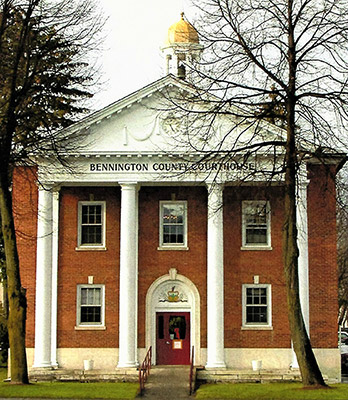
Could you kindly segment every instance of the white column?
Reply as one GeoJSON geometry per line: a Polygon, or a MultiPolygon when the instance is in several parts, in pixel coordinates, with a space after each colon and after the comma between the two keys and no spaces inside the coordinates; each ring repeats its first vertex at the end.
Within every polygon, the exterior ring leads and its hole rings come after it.
{"type": "Polygon", "coordinates": [[[298,238],[299,256],[298,265],[299,271],[299,282],[300,302],[304,320],[308,335],[309,333],[309,270],[308,247],[308,225],[307,202],[307,189],[308,183],[306,176],[300,175],[299,179],[298,192],[297,217],[298,238]]]}
{"type": "Polygon", "coordinates": [[[207,361],[206,368],[225,368],[224,349],[224,282],[223,259],[223,186],[215,183],[213,184],[208,184],[208,221],[207,244],[207,361]]]}
{"type": "Polygon", "coordinates": [[[51,310],[52,294],[51,292],[52,276],[52,192],[47,188],[39,187],[38,204],[38,218],[37,241],[36,285],[35,314],[35,337],[34,368],[40,368],[51,367],[51,310]]]}
{"type": "Polygon", "coordinates": [[[138,215],[137,204],[138,188],[136,183],[120,183],[121,187],[121,216],[120,239],[120,290],[119,313],[119,359],[118,368],[134,367],[138,366],[137,359],[137,268],[137,213],[138,215]]]}
{"type": "MultiPolygon", "coordinates": [[[[308,335],[309,335],[309,270],[308,247],[308,225],[307,202],[307,187],[309,182],[307,179],[307,173],[306,166],[302,166],[298,175],[297,198],[297,218],[298,240],[299,254],[298,265],[299,287],[299,291],[301,308],[304,321],[308,335]]],[[[295,352],[292,350],[292,368],[298,368],[298,364],[295,352]]]]}
{"type": "Polygon", "coordinates": [[[53,219],[52,224],[53,231],[52,232],[52,281],[51,320],[51,361],[52,367],[58,368],[57,353],[57,316],[58,294],[58,259],[59,229],[59,189],[54,189],[53,193],[52,216],[53,219]]]}

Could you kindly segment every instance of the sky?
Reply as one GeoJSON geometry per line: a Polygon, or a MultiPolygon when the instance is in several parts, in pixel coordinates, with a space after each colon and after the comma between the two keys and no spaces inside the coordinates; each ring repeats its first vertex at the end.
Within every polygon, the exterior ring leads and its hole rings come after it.
{"type": "Polygon", "coordinates": [[[164,62],[161,56],[160,46],[164,43],[169,27],[180,20],[180,14],[183,10],[189,19],[193,19],[195,13],[188,0],[98,0],[108,19],[104,29],[105,41],[100,56],[103,87],[101,91],[95,95],[93,105],[94,109],[99,109],[121,98],[162,77],[164,62]]]}

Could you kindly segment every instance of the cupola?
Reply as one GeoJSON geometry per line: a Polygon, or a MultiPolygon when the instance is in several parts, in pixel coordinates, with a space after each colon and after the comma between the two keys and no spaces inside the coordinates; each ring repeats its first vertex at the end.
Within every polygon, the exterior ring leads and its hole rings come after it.
{"type": "Polygon", "coordinates": [[[166,74],[171,73],[180,78],[185,79],[186,75],[186,65],[191,63],[195,60],[198,60],[203,47],[199,42],[199,38],[198,33],[194,27],[189,22],[184,19],[184,14],[182,11],[181,15],[181,19],[177,22],[170,26],[165,42],[161,49],[165,56],[165,70],[166,74]]]}

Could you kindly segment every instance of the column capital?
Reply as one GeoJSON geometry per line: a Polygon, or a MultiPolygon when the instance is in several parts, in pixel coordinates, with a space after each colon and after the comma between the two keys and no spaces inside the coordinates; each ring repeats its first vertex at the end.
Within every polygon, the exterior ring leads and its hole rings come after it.
{"type": "Polygon", "coordinates": [[[208,192],[215,191],[223,191],[224,187],[225,184],[223,182],[213,181],[205,181],[205,184],[207,188],[208,192]]]}
{"type": "Polygon", "coordinates": [[[140,184],[136,181],[118,181],[118,184],[122,187],[138,187],[139,185],[140,184]]]}

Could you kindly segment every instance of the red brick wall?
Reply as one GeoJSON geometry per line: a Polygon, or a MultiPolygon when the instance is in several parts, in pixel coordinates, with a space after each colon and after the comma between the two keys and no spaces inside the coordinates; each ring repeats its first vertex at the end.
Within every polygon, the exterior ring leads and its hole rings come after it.
{"type": "Polygon", "coordinates": [[[332,173],[334,169],[328,170],[326,167],[317,165],[310,168],[308,193],[309,259],[310,266],[309,270],[310,292],[310,331],[312,347],[328,347],[337,348],[337,322],[338,304],[337,297],[338,293],[337,274],[336,222],[335,216],[336,212],[335,187],[332,173]]]}
{"type": "Polygon", "coordinates": [[[266,189],[251,187],[226,187],[224,191],[224,262],[225,280],[224,284],[225,300],[225,347],[238,348],[251,348],[262,347],[267,348],[290,347],[290,342],[286,296],[282,262],[282,229],[283,213],[282,206],[283,192],[281,187],[270,187],[266,189]],[[241,250],[242,240],[242,211],[241,206],[243,200],[258,200],[269,200],[271,209],[271,242],[272,250],[241,250]],[[273,330],[241,330],[242,322],[242,284],[253,284],[253,275],[259,275],[260,283],[271,284],[272,300],[272,320],[273,330]]]}
{"type": "MultiPolygon", "coordinates": [[[[120,187],[66,187],[61,189],[60,198],[59,266],[58,287],[58,347],[118,347],[119,251],[120,187]],[[87,283],[87,278],[92,275],[96,284],[105,284],[106,296],[106,331],[76,331],[76,285],[87,283]],[[92,199],[96,201],[106,201],[106,251],[76,251],[77,242],[78,202],[92,199]]],[[[238,348],[268,347],[272,348],[289,347],[290,343],[281,250],[283,213],[282,188],[226,187],[224,191],[224,214],[225,322],[225,347],[238,348]],[[241,250],[241,201],[253,199],[268,199],[271,205],[272,251],[241,250]],[[272,309],[273,331],[259,331],[242,330],[242,284],[253,283],[253,275],[258,275],[261,283],[272,284],[272,309]]],[[[168,273],[170,268],[175,268],[197,286],[201,299],[201,345],[206,348],[206,290],[207,192],[204,187],[144,187],[139,191],[139,310],[138,333],[139,347],[145,347],[145,300],[147,291],[155,279],[168,273]],[[188,201],[188,251],[159,251],[159,201],[172,199],[188,201]]],[[[336,321],[337,317],[336,238],[334,183],[321,167],[312,167],[308,192],[310,283],[310,308],[311,336],[314,347],[337,347],[336,321]]],[[[34,171],[25,174],[23,169],[18,169],[14,176],[14,196],[18,246],[20,254],[21,270],[23,286],[28,288],[27,347],[34,346],[34,323],[37,193],[34,171]]]]}
{"type": "Polygon", "coordinates": [[[34,347],[35,311],[36,252],[37,224],[37,216],[38,194],[36,182],[36,168],[25,168],[19,167],[14,170],[13,181],[13,207],[16,231],[16,237],[19,255],[21,280],[23,287],[27,289],[27,304],[26,347],[34,347]]]}
{"type": "Polygon", "coordinates": [[[207,190],[202,187],[142,187],[139,194],[139,331],[138,335],[139,347],[145,347],[145,299],[147,291],[154,280],[163,275],[167,275],[170,268],[176,268],[179,274],[186,276],[197,286],[201,300],[201,346],[206,348],[206,260],[207,210],[207,190]],[[172,194],[178,201],[187,199],[188,213],[188,251],[167,250],[163,251],[157,250],[159,243],[159,200],[172,200],[172,194]]]}
{"type": "Polygon", "coordinates": [[[120,198],[120,189],[115,187],[80,187],[72,188],[66,187],[61,189],[60,200],[59,264],[58,281],[58,347],[118,347],[118,322],[119,282],[119,240],[120,198]],[[78,201],[90,201],[92,197],[94,201],[106,201],[106,251],[76,251],[77,243],[78,209],[78,201]],[[81,331],[75,330],[76,320],[76,306],[77,284],[88,284],[88,276],[94,276],[94,284],[105,284],[105,322],[107,327],[106,331],[81,331]]]}

